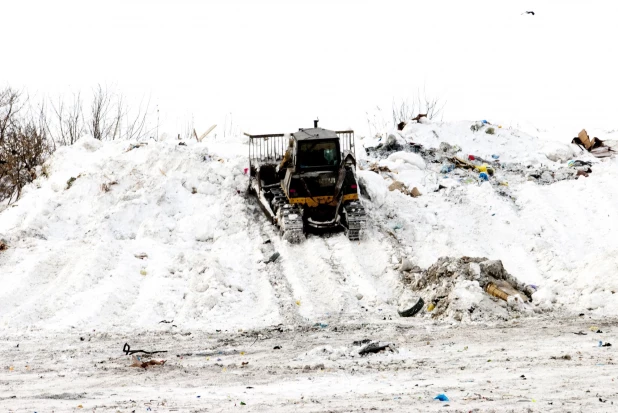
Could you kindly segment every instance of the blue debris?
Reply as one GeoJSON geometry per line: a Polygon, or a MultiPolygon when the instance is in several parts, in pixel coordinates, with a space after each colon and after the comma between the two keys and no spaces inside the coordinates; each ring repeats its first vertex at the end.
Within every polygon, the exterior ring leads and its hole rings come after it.
{"type": "Polygon", "coordinates": [[[494,159],[499,159],[499,155],[493,154],[490,156],[494,159]]]}
{"type": "Polygon", "coordinates": [[[483,180],[484,181],[488,181],[489,179],[489,177],[487,173],[485,172],[481,172],[479,175],[479,179],[483,180]]]}
{"type": "Polygon", "coordinates": [[[444,393],[440,394],[435,397],[434,396],[434,400],[437,400],[445,402],[449,401],[449,399],[444,393]]]}
{"type": "Polygon", "coordinates": [[[441,173],[448,173],[454,170],[454,168],[455,168],[453,164],[444,164],[441,169],[441,173]]]}

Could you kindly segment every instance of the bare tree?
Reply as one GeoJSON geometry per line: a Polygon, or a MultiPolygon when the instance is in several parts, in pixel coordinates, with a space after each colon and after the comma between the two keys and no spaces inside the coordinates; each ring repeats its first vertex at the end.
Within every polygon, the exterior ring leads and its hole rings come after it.
{"type": "Polygon", "coordinates": [[[35,168],[43,162],[52,149],[47,136],[47,127],[46,112],[44,104],[37,109],[31,108],[24,114],[19,113],[29,99],[21,100],[21,93],[8,88],[0,92],[0,202],[6,201],[10,203],[19,199],[23,187],[36,178],[35,168]]]}
{"type": "Polygon", "coordinates": [[[111,138],[116,126],[114,120],[116,119],[111,117],[114,112],[112,105],[112,98],[106,86],[105,89],[99,84],[93,92],[93,98],[90,111],[90,118],[88,122],[88,128],[91,135],[98,140],[106,140],[111,138]]]}
{"type": "Polygon", "coordinates": [[[382,110],[378,105],[371,113],[366,111],[368,125],[370,136],[375,137],[383,137],[386,132],[388,128],[388,123],[382,110]]]}
{"type": "Polygon", "coordinates": [[[408,122],[419,115],[424,115],[429,119],[437,119],[442,113],[447,102],[442,102],[439,98],[431,97],[427,94],[425,89],[421,92],[419,88],[415,95],[410,99],[401,100],[400,102],[392,101],[392,112],[393,122],[396,127],[401,122],[408,122]]]}
{"type": "Polygon", "coordinates": [[[20,102],[21,96],[21,92],[15,90],[7,86],[4,90],[0,91],[0,143],[6,138],[6,134],[14,124],[17,114],[23,107],[24,103],[20,102]]]}
{"type": "Polygon", "coordinates": [[[150,100],[144,105],[143,98],[136,111],[132,113],[129,107],[125,102],[125,97],[121,94],[112,94],[109,90],[98,85],[94,92],[93,99],[91,105],[90,117],[87,122],[89,131],[95,139],[102,140],[131,139],[141,138],[147,132],[145,128],[148,119],[150,100]]]}
{"type": "Polygon", "coordinates": [[[64,99],[59,98],[57,106],[52,103],[52,107],[54,114],[54,122],[47,123],[47,131],[55,144],[64,145],[71,145],[77,141],[85,132],[85,128],[82,110],[82,102],[81,93],[73,94],[73,100],[69,106],[65,107],[64,99]]]}
{"type": "Polygon", "coordinates": [[[124,137],[126,139],[138,139],[144,136],[147,132],[145,128],[147,122],[150,104],[150,97],[144,106],[144,100],[140,101],[140,104],[134,116],[130,116],[129,112],[126,115],[126,125],[124,137]]]}

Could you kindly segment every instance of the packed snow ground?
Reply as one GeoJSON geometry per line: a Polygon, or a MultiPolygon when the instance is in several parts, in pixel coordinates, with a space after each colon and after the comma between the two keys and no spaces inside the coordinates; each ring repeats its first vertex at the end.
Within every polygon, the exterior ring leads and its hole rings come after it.
{"type": "MultiPolygon", "coordinates": [[[[399,356],[383,355],[387,369],[360,375],[361,382],[344,390],[350,394],[339,398],[340,375],[351,371],[349,341],[365,338],[394,341],[394,331],[410,328],[403,336],[429,330],[463,348],[472,336],[480,343],[485,335],[484,327],[469,317],[452,333],[434,320],[426,309],[411,320],[397,316],[398,299],[407,288],[398,269],[403,258],[425,269],[442,256],[471,256],[502,260],[508,273],[538,289],[525,312],[496,311],[495,339],[505,348],[520,347],[521,352],[503,360],[504,367],[533,369],[540,379],[533,392],[507,393],[516,398],[543,400],[538,394],[553,394],[558,384],[552,379],[564,373],[559,360],[537,365],[528,355],[555,345],[556,356],[563,351],[596,351],[592,337],[576,345],[572,333],[600,323],[614,323],[618,312],[618,240],[612,234],[618,233],[618,160],[596,160],[569,144],[570,138],[497,127],[495,135],[470,131],[471,122],[409,124],[402,137],[434,149],[443,141],[461,148],[458,157],[472,154],[488,159],[497,154],[502,163],[558,169],[574,158],[593,161],[591,176],[542,186],[519,173],[498,168],[489,183],[449,172],[413,153],[401,152],[384,159],[368,158],[362,147],[376,144],[375,139],[358,139],[359,177],[371,200],[362,198],[371,220],[363,241],[350,243],[344,235],[310,236],[300,246],[283,242],[247,192],[247,147],[245,137],[200,142],[102,143],[86,137],[73,146],[59,149],[40,171],[40,177],[25,190],[20,202],[0,212],[0,237],[10,248],[0,252],[0,325],[5,337],[0,354],[0,403],[16,409],[44,406],[65,411],[76,407],[61,398],[37,396],[75,392],[69,388],[77,377],[91,377],[79,392],[90,394],[86,387],[105,389],[84,398],[101,410],[130,407],[138,386],[143,385],[143,375],[137,371],[117,382],[129,367],[125,357],[114,361],[113,374],[86,366],[118,356],[125,340],[135,346],[176,348],[188,332],[207,341],[194,348],[222,349],[217,333],[235,341],[249,333],[258,339],[255,350],[275,360],[262,361],[255,376],[272,387],[257,400],[257,408],[266,411],[285,410],[298,392],[286,377],[268,379],[266,375],[279,359],[259,337],[269,336],[272,326],[282,325],[283,360],[300,361],[306,351],[321,359],[311,348],[328,344],[333,348],[331,369],[310,374],[319,385],[306,390],[316,401],[327,390],[334,411],[345,411],[345,406],[397,408],[400,401],[384,389],[392,387],[409,395],[410,376],[399,374],[390,361],[411,358],[419,349],[401,336],[399,356]],[[420,189],[422,196],[415,198],[387,189],[393,178],[420,189]],[[75,334],[100,342],[86,351],[73,344],[75,334]],[[377,174],[367,169],[372,162],[388,167],[392,172],[377,174]],[[522,320],[517,337],[511,336],[508,320],[522,320]],[[547,329],[529,341],[525,335],[542,325],[547,329]],[[373,405],[356,400],[360,388],[373,405]],[[266,262],[277,251],[281,257],[273,263],[266,262]],[[577,316],[586,313],[586,322],[577,316]]],[[[190,370],[181,364],[158,367],[149,399],[163,387],[179,398],[196,377],[222,387],[205,397],[213,407],[226,397],[240,396],[241,388],[214,370],[190,370]]],[[[452,376],[453,364],[465,354],[454,354],[439,360],[444,348],[436,348],[430,369],[419,366],[425,379],[438,378],[441,384],[417,396],[426,404],[430,393],[450,389],[444,380],[452,376]]],[[[564,389],[594,385],[601,360],[586,352],[564,389]]],[[[471,282],[453,292],[461,305],[503,306],[471,282]]],[[[593,411],[587,394],[574,396],[573,407],[593,411]]],[[[207,409],[193,399],[176,408],[207,409]]],[[[473,378],[493,382],[494,370],[473,378]]],[[[329,409],[315,404],[302,407],[309,412],[329,409]]],[[[481,362],[469,360],[469,368],[482,371],[481,362]]],[[[478,352],[495,351],[486,344],[479,344],[478,352]]],[[[602,340],[615,341],[610,328],[602,340]]],[[[614,397],[603,386],[601,398],[614,397]]],[[[427,404],[425,410],[438,409],[440,405],[427,404]]],[[[490,406],[501,412],[501,403],[490,406]]]]}
{"type": "Polygon", "coordinates": [[[93,411],[100,412],[225,412],[234,411],[291,412],[449,411],[454,412],[613,412],[618,406],[618,371],[613,347],[598,347],[598,342],[615,340],[618,319],[593,320],[586,316],[573,319],[545,319],[527,318],[503,323],[499,326],[480,324],[446,326],[415,319],[406,319],[339,326],[297,328],[292,331],[276,328],[237,332],[176,331],[170,327],[165,331],[125,334],[85,331],[8,334],[0,338],[0,363],[12,363],[0,372],[0,410],[17,412],[50,411],[61,412],[93,411]],[[169,350],[154,359],[167,359],[166,365],[146,368],[130,368],[131,360],[120,351],[127,340],[134,349],[169,350]],[[367,339],[394,342],[397,352],[358,356],[360,346],[353,343],[367,339]],[[433,400],[439,394],[446,394],[448,403],[433,400]],[[604,333],[589,330],[594,326],[604,333]]]}

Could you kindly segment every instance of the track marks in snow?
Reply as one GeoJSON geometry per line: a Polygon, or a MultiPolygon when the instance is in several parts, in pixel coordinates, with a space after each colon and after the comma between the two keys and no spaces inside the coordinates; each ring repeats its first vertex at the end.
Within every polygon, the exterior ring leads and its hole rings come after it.
{"type": "MultiPolygon", "coordinates": [[[[293,294],[292,288],[281,266],[281,259],[279,258],[274,262],[265,264],[265,268],[260,268],[257,276],[266,276],[271,287],[279,314],[279,315],[286,325],[300,325],[304,323],[304,320],[299,313],[297,304],[293,294]]],[[[253,217],[254,219],[250,220],[252,227],[257,227],[259,234],[257,241],[262,241],[260,248],[265,260],[268,260],[276,251],[274,240],[280,238],[277,228],[273,225],[262,215],[257,207],[253,217]]]]}
{"type": "Polygon", "coordinates": [[[305,318],[312,321],[338,320],[343,316],[355,318],[367,317],[366,308],[385,304],[392,299],[393,284],[398,282],[397,276],[389,272],[390,256],[388,244],[371,237],[367,237],[359,242],[351,242],[341,233],[318,236],[310,234],[305,241],[298,245],[292,245],[278,238],[276,242],[276,249],[281,252],[281,268],[290,283],[295,298],[299,304],[299,313],[305,318]]]}

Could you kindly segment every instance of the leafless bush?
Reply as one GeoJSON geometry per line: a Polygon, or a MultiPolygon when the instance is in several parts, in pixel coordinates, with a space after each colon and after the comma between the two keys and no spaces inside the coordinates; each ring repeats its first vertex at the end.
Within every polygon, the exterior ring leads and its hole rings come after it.
{"type": "Polygon", "coordinates": [[[6,135],[11,128],[15,126],[15,122],[18,112],[22,109],[24,104],[21,101],[21,93],[7,86],[4,90],[0,91],[0,143],[5,139],[6,135]]]}
{"type": "Polygon", "coordinates": [[[128,110],[124,115],[126,122],[124,137],[126,139],[138,139],[144,136],[147,132],[145,129],[147,123],[149,110],[150,106],[150,100],[149,98],[144,107],[144,101],[142,100],[136,112],[132,117],[128,110]]]}
{"type": "Polygon", "coordinates": [[[181,134],[180,135],[180,139],[187,140],[197,138],[195,135],[195,126],[193,116],[191,116],[191,119],[187,120],[185,124],[181,134]]]}
{"type": "Polygon", "coordinates": [[[123,95],[110,92],[108,88],[99,85],[94,91],[90,111],[90,117],[87,123],[89,131],[94,138],[100,140],[133,139],[141,138],[145,132],[150,102],[148,101],[144,108],[143,99],[135,112],[131,113],[123,95]]]}
{"type": "Polygon", "coordinates": [[[413,97],[409,99],[401,100],[400,102],[392,101],[392,114],[393,122],[395,126],[402,122],[407,122],[421,114],[425,114],[428,119],[436,119],[442,115],[446,102],[441,101],[440,98],[430,97],[424,89],[421,93],[420,88],[413,97]]]}
{"type": "Polygon", "coordinates": [[[122,106],[122,99],[119,99],[118,105],[114,108],[112,96],[108,89],[99,85],[93,92],[93,98],[90,109],[90,118],[88,122],[88,128],[91,135],[98,140],[115,140],[120,121],[116,108],[121,114],[122,106]]]}
{"type": "Polygon", "coordinates": [[[24,113],[23,109],[26,105],[27,99],[22,98],[21,93],[10,88],[0,91],[0,201],[10,203],[19,199],[24,186],[36,178],[36,167],[42,164],[52,149],[47,134],[45,108],[42,106],[37,109],[30,108],[24,113]]]}
{"type": "Polygon", "coordinates": [[[65,106],[64,98],[59,99],[57,105],[52,104],[54,115],[54,121],[47,124],[47,130],[54,143],[65,146],[74,144],[84,133],[85,129],[82,108],[83,105],[81,95],[82,94],[78,93],[73,95],[73,99],[69,106],[65,106]]]}
{"type": "Polygon", "coordinates": [[[382,137],[386,132],[388,128],[388,123],[382,110],[378,105],[371,113],[366,111],[369,133],[371,137],[382,137]]]}

